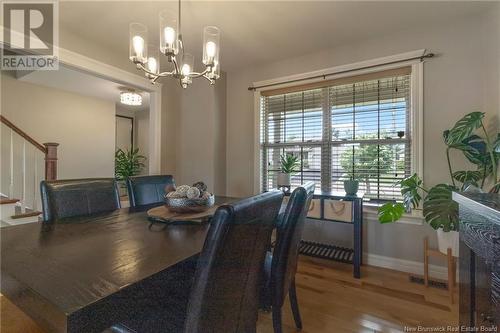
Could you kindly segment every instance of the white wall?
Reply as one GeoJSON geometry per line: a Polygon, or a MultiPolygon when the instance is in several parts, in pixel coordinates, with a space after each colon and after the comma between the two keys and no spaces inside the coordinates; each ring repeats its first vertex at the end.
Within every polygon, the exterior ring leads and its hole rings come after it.
{"type": "Polygon", "coordinates": [[[114,177],[115,121],[115,107],[114,102],[83,96],[61,90],[19,81],[5,72],[1,74],[1,113],[9,120],[27,133],[40,143],[49,142],[56,142],[60,144],[58,151],[58,179],[97,177],[114,177]]]}
{"type": "MultiPolygon", "coordinates": [[[[252,194],[254,177],[258,172],[254,167],[253,145],[255,141],[253,92],[246,90],[253,82],[337,66],[425,48],[437,54],[436,58],[426,62],[424,71],[424,179],[428,185],[449,181],[442,139],[442,131],[452,126],[455,121],[468,112],[479,110],[486,111],[491,123],[498,123],[498,102],[499,87],[498,82],[498,51],[500,36],[498,28],[499,11],[485,15],[468,17],[434,26],[425,26],[405,31],[396,31],[392,34],[316,53],[264,65],[256,66],[228,73],[227,84],[227,195],[246,196],[252,194]]],[[[413,226],[400,224],[382,225],[370,220],[365,227],[365,248],[369,253],[411,260],[421,260],[422,239],[426,235],[431,237],[431,243],[435,241],[434,232],[427,226],[413,226]]],[[[327,238],[332,241],[345,241],[349,234],[348,228],[320,223],[311,225],[305,235],[327,238]]],[[[457,154],[456,169],[466,166],[466,161],[457,154]]]]}

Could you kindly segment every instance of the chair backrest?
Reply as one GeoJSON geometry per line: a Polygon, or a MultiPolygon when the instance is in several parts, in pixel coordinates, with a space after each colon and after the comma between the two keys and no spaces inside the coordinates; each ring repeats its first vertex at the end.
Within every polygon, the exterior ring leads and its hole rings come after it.
{"type": "Polygon", "coordinates": [[[298,257],[298,252],[305,221],[314,192],[315,185],[313,182],[309,182],[304,185],[295,189],[292,193],[281,221],[277,229],[277,238],[273,253],[271,269],[271,289],[273,306],[281,307],[284,301],[290,287],[290,283],[296,273],[298,257]]]}
{"type": "Polygon", "coordinates": [[[130,177],[127,181],[127,186],[130,205],[132,207],[162,202],[164,198],[166,185],[175,184],[174,179],[172,175],[154,175],[152,176],[140,176],[130,177]]]}
{"type": "Polygon", "coordinates": [[[275,222],[281,206],[283,193],[279,191],[272,191],[249,198],[229,205],[225,205],[218,208],[212,220],[203,250],[200,255],[189,302],[185,327],[185,333],[225,332],[229,333],[242,332],[255,332],[258,312],[258,298],[262,276],[262,269],[266,251],[270,243],[270,239],[275,222]]]}
{"type": "Polygon", "coordinates": [[[97,178],[95,179],[79,179],[67,180],[45,181],[41,181],[41,195],[44,221],[55,221],[69,217],[83,216],[115,210],[120,208],[120,200],[116,181],[112,178],[97,178]]]}

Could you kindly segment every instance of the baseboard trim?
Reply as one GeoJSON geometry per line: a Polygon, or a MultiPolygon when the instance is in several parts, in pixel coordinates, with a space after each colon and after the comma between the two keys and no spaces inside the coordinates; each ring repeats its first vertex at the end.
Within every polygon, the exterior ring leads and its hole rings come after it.
{"type": "MultiPolygon", "coordinates": [[[[424,267],[423,262],[419,262],[395,258],[372,254],[366,254],[364,257],[364,263],[368,265],[390,269],[418,275],[423,275],[424,271],[424,267]]],[[[429,265],[429,275],[434,278],[443,280],[447,280],[447,267],[435,265],[429,265]]]]}

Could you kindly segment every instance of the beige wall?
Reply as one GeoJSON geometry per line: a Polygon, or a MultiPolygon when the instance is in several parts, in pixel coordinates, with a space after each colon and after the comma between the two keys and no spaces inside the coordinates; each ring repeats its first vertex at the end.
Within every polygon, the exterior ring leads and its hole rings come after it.
{"type": "MultiPolygon", "coordinates": [[[[391,34],[300,57],[292,58],[265,65],[259,65],[228,73],[227,84],[227,194],[233,196],[245,196],[253,193],[253,181],[259,170],[254,170],[254,156],[253,147],[255,138],[253,93],[246,89],[253,82],[358,62],[424,48],[436,53],[437,57],[426,62],[424,69],[424,178],[427,185],[449,181],[442,139],[442,131],[448,128],[463,115],[471,111],[482,110],[487,113],[491,123],[498,123],[498,118],[499,100],[498,67],[500,58],[498,54],[500,35],[498,28],[500,16],[497,12],[475,17],[465,17],[453,22],[445,22],[436,26],[422,26],[416,29],[395,32],[391,34]]],[[[404,224],[381,225],[374,221],[367,221],[365,231],[365,247],[369,253],[402,259],[420,261],[423,236],[428,235],[435,243],[435,233],[430,227],[404,224]]],[[[304,237],[331,242],[350,243],[351,227],[317,222],[310,222],[304,237]]],[[[461,168],[467,164],[461,156],[456,156],[455,168],[461,168]]]]}
{"type": "Polygon", "coordinates": [[[166,134],[170,141],[164,149],[167,157],[164,163],[175,177],[177,184],[191,184],[200,180],[206,183],[210,191],[218,195],[225,195],[226,183],[225,137],[226,127],[225,121],[226,109],[226,83],[224,75],[214,86],[208,85],[206,81],[196,80],[188,89],[179,91],[180,89],[170,86],[165,87],[167,98],[167,106],[166,118],[163,123],[166,130],[166,134]],[[175,163],[169,160],[174,159],[175,163]]]}
{"type": "Polygon", "coordinates": [[[56,142],[60,144],[58,154],[58,178],[114,177],[115,119],[115,106],[114,102],[83,96],[52,88],[32,84],[17,80],[4,72],[1,74],[1,112],[4,116],[39,142],[56,142]]]}

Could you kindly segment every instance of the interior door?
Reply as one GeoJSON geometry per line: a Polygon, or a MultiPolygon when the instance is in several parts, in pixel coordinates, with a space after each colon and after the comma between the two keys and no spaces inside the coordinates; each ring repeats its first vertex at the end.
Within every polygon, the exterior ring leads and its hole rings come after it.
{"type": "Polygon", "coordinates": [[[128,117],[116,115],[116,135],[115,140],[116,150],[121,149],[125,151],[127,150],[131,150],[133,146],[133,142],[134,120],[132,117],[128,117]]]}

